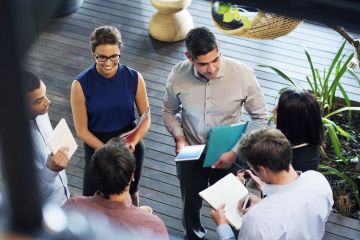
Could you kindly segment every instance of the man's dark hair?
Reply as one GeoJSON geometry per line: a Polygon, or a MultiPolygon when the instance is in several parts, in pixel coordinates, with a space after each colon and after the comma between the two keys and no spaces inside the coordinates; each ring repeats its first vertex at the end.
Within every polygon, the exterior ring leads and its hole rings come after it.
{"type": "Polygon", "coordinates": [[[281,130],[293,146],[304,143],[308,143],[316,146],[320,146],[322,142],[323,128],[320,107],[314,95],[306,91],[299,92],[292,90],[287,90],[281,94],[277,108],[277,129],[281,130]]]}
{"type": "Polygon", "coordinates": [[[279,172],[284,170],[288,171],[292,158],[292,151],[291,146],[289,142],[281,131],[276,129],[266,128],[255,131],[243,138],[240,144],[240,155],[242,160],[245,161],[251,165],[258,171],[258,166],[262,166],[267,168],[274,172],[279,172]]]}
{"type": "Polygon", "coordinates": [[[187,35],[186,34],[185,42],[188,53],[195,59],[200,55],[204,55],[218,48],[214,34],[207,28],[205,27],[198,27],[200,28],[195,28],[189,31],[187,35]]]}
{"type": "Polygon", "coordinates": [[[92,53],[94,53],[97,46],[104,44],[117,44],[120,48],[122,44],[121,39],[121,35],[118,29],[112,26],[101,26],[93,30],[92,34],[90,36],[90,45],[92,53]]]}
{"type": "Polygon", "coordinates": [[[135,170],[135,159],[133,154],[129,150],[122,138],[118,137],[112,139],[107,143],[97,150],[95,152],[92,157],[90,169],[90,173],[94,178],[99,190],[107,199],[113,194],[118,194],[122,193],[129,184],[131,180],[133,174],[135,170]]]}
{"type": "Polygon", "coordinates": [[[31,92],[39,88],[40,88],[41,80],[38,76],[31,72],[24,70],[22,72],[22,77],[24,81],[23,82],[25,91],[28,93],[29,92],[31,92]]]}

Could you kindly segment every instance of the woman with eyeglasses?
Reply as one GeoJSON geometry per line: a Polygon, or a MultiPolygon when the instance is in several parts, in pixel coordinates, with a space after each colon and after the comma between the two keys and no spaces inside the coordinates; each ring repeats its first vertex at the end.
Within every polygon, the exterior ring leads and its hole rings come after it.
{"type": "MultiPolygon", "coordinates": [[[[122,47],[121,36],[119,30],[111,26],[102,26],[95,29],[90,36],[90,42],[91,52],[95,60],[94,64],[79,74],[72,83],[71,92],[71,105],[74,123],[77,134],[84,142],[85,158],[85,163],[83,183],[83,196],[91,196],[98,190],[93,178],[89,175],[90,161],[95,150],[99,148],[110,139],[119,135],[135,127],[135,115],[134,104],[136,106],[139,116],[146,112],[149,106],[145,82],[141,74],[129,67],[120,63],[121,45],[122,47]]],[[[151,125],[150,114],[149,115],[139,129],[133,141],[127,144],[132,152],[133,150],[136,160],[136,168],[133,181],[130,187],[130,192],[133,204],[138,206],[138,188],[144,156],[144,145],[142,140],[151,125]]]]}
{"type": "Polygon", "coordinates": [[[273,109],[274,121],[277,129],[281,130],[290,142],[292,146],[293,154],[292,166],[296,170],[304,172],[308,170],[317,170],[319,165],[320,157],[320,147],[322,143],[323,128],[321,114],[319,105],[314,95],[306,91],[299,92],[294,90],[288,90],[283,92],[280,96],[277,107],[273,109]]]}

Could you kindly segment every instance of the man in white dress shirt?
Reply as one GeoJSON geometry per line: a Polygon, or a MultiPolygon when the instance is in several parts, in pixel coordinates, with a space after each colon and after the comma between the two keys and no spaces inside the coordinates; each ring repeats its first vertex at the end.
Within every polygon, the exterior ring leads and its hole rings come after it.
{"type": "Polygon", "coordinates": [[[30,116],[30,125],[33,141],[33,149],[35,162],[38,174],[38,177],[41,195],[44,201],[48,202],[50,201],[60,206],[62,206],[70,196],[70,193],[68,187],[68,182],[65,170],[68,164],[69,159],[67,158],[68,148],[65,146],[54,154],[52,154],[47,144],[47,140],[53,131],[48,115],[48,111],[50,102],[46,95],[46,87],[39,77],[30,72],[25,71],[23,74],[25,81],[25,86],[26,94],[30,116]]]}
{"type": "MultiPolygon", "coordinates": [[[[312,170],[307,171],[303,173],[295,171],[291,165],[292,153],[290,144],[280,130],[274,129],[261,129],[245,137],[240,144],[240,154],[244,162],[245,160],[258,177],[251,173],[249,174],[261,187],[263,194],[267,196],[262,200],[253,195],[250,198],[250,206],[243,216],[243,223],[239,234],[238,239],[254,239],[258,240],[265,239],[322,239],[325,231],[325,223],[330,213],[333,203],[333,195],[329,184],[325,177],[320,173],[312,170]]],[[[213,219],[218,225],[217,232],[221,240],[230,239],[235,239],[234,235],[229,226],[224,214],[224,204],[218,210],[213,210],[211,214],[213,219]]],[[[240,200],[240,206],[243,206],[240,200]]]]}

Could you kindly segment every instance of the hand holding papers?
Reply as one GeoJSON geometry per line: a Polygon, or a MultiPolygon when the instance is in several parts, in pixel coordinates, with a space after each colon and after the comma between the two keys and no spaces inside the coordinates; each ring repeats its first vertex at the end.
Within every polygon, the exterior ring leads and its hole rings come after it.
{"type": "Polygon", "coordinates": [[[175,161],[183,161],[194,160],[198,160],[200,157],[205,147],[205,145],[192,145],[190,146],[186,146],[182,147],[178,155],[176,156],[175,161]]]}
{"type": "Polygon", "coordinates": [[[200,192],[199,195],[215,209],[217,209],[225,202],[225,210],[224,208],[226,218],[230,224],[234,226],[236,229],[240,229],[242,222],[242,215],[238,207],[238,201],[248,195],[248,191],[244,185],[231,173],[226,176],[208,188],[200,192]]]}
{"type": "Polygon", "coordinates": [[[149,116],[150,108],[149,106],[147,109],[140,118],[136,126],[132,129],[131,130],[120,135],[120,137],[122,137],[126,143],[130,143],[134,141],[135,137],[136,134],[140,127],[149,116]]]}
{"type": "Polygon", "coordinates": [[[76,150],[78,146],[65,120],[66,119],[61,119],[55,128],[52,135],[48,138],[47,142],[50,149],[53,154],[55,154],[61,147],[66,146],[70,149],[67,156],[69,160],[70,159],[76,150]]]}

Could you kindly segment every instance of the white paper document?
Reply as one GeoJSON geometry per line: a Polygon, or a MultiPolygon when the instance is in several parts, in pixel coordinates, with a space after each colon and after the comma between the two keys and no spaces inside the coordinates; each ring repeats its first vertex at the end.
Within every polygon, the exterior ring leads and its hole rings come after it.
{"type": "Polygon", "coordinates": [[[66,122],[64,118],[62,118],[57,125],[54,130],[52,135],[48,138],[47,142],[50,149],[53,154],[55,154],[61,147],[66,146],[69,148],[68,156],[66,156],[70,159],[76,150],[78,146],[66,122]]]}
{"type": "Polygon", "coordinates": [[[238,207],[238,203],[240,199],[244,198],[248,193],[247,188],[237,179],[238,178],[231,173],[226,176],[211,186],[204,190],[198,194],[215,209],[219,208],[221,204],[225,203],[225,215],[229,223],[234,226],[238,231],[242,224],[242,216],[240,211],[238,207]]]}
{"type": "Polygon", "coordinates": [[[175,161],[182,161],[197,160],[199,159],[205,147],[205,145],[193,145],[189,146],[185,146],[181,148],[181,150],[177,156],[176,155],[175,161]]]}

